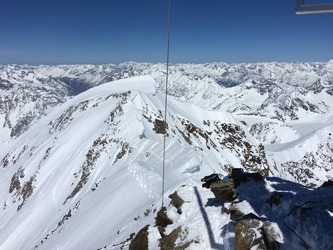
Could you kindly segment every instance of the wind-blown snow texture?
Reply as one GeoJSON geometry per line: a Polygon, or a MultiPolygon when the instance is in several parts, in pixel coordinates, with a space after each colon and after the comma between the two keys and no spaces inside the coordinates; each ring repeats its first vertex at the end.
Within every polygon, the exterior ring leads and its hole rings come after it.
{"type": "MultiPolygon", "coordinates": [[[[136,233],[147,224],[154,225],[154,218],[161,203],[163,140],[163,130],[167,130],[166,159],[166,196],[177,190],[185,201],[182,215],[177,215],[169,206],[168,213],[176,223],[169,228],[184,225],[181,243],[192,241],[190,249],[205,249],[219,246],[223,249],[233,248],[233,227],[227,215],[220,214],[220,208],[213,206],[201,206],[213,198],[212,194],[200,187],[199,179],[213,172],[226,173],[229,166],[242,167],[247,171],[258,171],[310,186],[319,186],[326,180],[332,178],[333,152],[332,138],[333,128],[333,84],[332,62],[323,63],[284,64],[280,63],[231,65],[223,64],[191,65],[175,65],[171,67],[170,84],[170,95],[166,128],[163,121],[164,97],[163,91],[164,65],[129,63],[119,65],[28,66],[3,65],[0,70],[1,104],[1,119],[0,186],[1,207],[0,214],[0,249],[117,249],[128,246],[131,233],[136,233]],[[151,75],[113,82],[101,84],[108,81],[138,75],[151,75]],[[209,223],[211,229],[202,233],[209,223]]],[[[157,249],[160,235],[152,225],[149,230],[150,249],[157,249]]],[[[320,244],[321,237],[308,244],[320,244]]]]}

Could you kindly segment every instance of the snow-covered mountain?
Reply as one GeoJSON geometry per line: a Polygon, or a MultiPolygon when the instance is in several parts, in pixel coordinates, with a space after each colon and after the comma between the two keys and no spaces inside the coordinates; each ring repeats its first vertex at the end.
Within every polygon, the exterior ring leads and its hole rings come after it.
{"type": "MultiPolygon", "coordinates": [[[[164,102],[163,95],[157,91],[153,79],[145,77],[135,79],[118,81],[93,88],[73,98],[42,119],[8,146],[8,153],[1,151],[1,199],[2,205],[0,242],[3,249],[37,248],[46,249],[56,248],[61,244],[64,249],[84,248],[89,249],[108,245],[130,235],[135,228],[142,225],[134,220],[133,215],[158,208],[161,198],[163,139],[164,124],[162,114],[164,102]]],[[[240,126],[230,113],[208,111],[170,99],[167,133],[166,194],[170,193],[176,187],[191,179],[198,180],[203,175],[218,171],[225,174],[230,165],[243,165],[246,169],[264,171],[267,167],[263,151],[252,136],[240,126]]]]}
{"type": "MultiPolygon", "coordinates": [[[[272,152],[267,151],[268,157],[275,175],[283,169],[284,176],[307,185],[319,185],[322,180],[331,177],[332,159],[331,154],[333,146],[330,140],[333,106],[333,60],[326,63],[268,63],[234,64],[217,63],[205,64],[183,64],[171,65],[170,69],[169,94],[182,102],[189,103],[208,110],[225,111],[234,114],[236,119],[244,124],[252,135],[269,150],[271,144],[291,143],[288,148],[294,147],[297,153],[278,153],[286,155],[281,162],[280,157],[276,157],[278,145],[272,152]],[[297,140],[304,141],[305,137],[311,147],[304,147],[299,153],[297,140]],[[320,172],[320,179],[312,175],[313,171],[320,172]],[[295,174],[294,167],[303,169],[295,174]],[[309,143],[310,136],[313,142],[309,143]],[[323,129],[328,131],[322,133],[323,129]]],[[[0,95],[0,120],[3,125],[0,131],[1,143],[5,144],[21,134],[42,117],[49,113],[52,109],[82,91],[109,81],[141,75],[147,75],[152,76],[157,84],[157,89],[163,93],[165,82],[165,65],[161,64],[137,63],[129,62],[116,65],[69,65],[51,66],[5,65],[0,68],[1,91],[0,95]]]]}
{"type": "MultiPolygon", "coordinates": [[[[181,246],[191,242],[188,249],[210,249],[215,245],[227,250],[234,247],[232,230],[235,226],[228,216],[219,212],[221,208],[211,203],[213,196],[211,192],[200,187],[200,178],[214,172],[226,175],[230,166],[243,168],[248,172],[257,172],[285,179],[267,179],[265,184],[270,193],[284,191],[283,186],[284,180],[294,181],[308,186],[317,187],[333,176],[333,146],[331,138],[333,131],[333,84],[333,62],[323,63],[297,63],[291,64],[273,63],[228,65],[223,63],[199,65],[173,65],[170,70],[170,94],[166,126],[163,121],[164,103],[163,87],[166,68],[161,64],[124,63],[119,65],[23,66],[1,66],[1,115],[0,186],[0,249],[118,249],[127,248],[136,233],[149,224],[147,228],[150,249],[156,249],[162,237],[158,229],[154,224],[161,202],[163,143],[164,130],[167,134],[166,149],[165,196],[168,215],[175,223],[165,229],[166,236],[184,224],[175,245],[181,246]],[[181,215],[174,209],[167,197],[176,190],[185,201],[181,215]],[[211,232],[203,233],[201,229],[207,227],[207,218],[214,221],[213,232],[216,242],[212,245],[211,232]],[[118,81],[102,84],[111,80],[137,75],[150,75],[118,81]],[[205,200],[209,206],[203,208],[198,197],[205,200]],[[205,216],[198,218],[201,212],[205,216]]],[[[292,202],[289,198],[284,210],[285,214],[294,206],[302,205],[299,198],[292,202]]],[[[291,192],[304,194],[296,184],[289,184],[286,188],[291,192]]],[[[301,231],[293,221],[295,234],[305,237],[312,231],[301,231]]],[[[325,204],[324,211],[332,218],[332,204],[325,204]]],[[[309,245],[317,244],[323,239],[319,237],[309,245]]],[[[281,216],[275,220],[278,226],[282,224],[281,216]]],[[[310,194],[304,197],[312,199],[310,194]]],[[[280,240],[283,247],[283,236],[280,240]]]]}
{"type": "MultiPolygon", "coordinates": [[[[332,112],[333,78],[333,60],[326,63],[268,63],[234,64],[217,63],[203,64],[179,64],[170,66],[170,75],[169,94],[183,101],[211,110],[219,110],[254,116],[268,117],[274,122],[280,121],[285,122],[299,119],[310,114],[320,115],[332,112]]],[[[51,66],[5,65],[0,67],[0,86],[1,92],[0,101],[1,109],[0,120],[4,127],[1,131],[2,142],[20,134],[41,117],[46,114],[48,109],[65,101],[66,97],[75,95],[91,87],[114,80],[143,75],[151,75],[158,84],[158,89],[164,92],[165,76],[165,65],[161,64],[137,63],[130,62],[116,65],[69,65],[51,66]]],[[[271,143],[264,140],[263,143],[271,143]]]]}
{"type": "Polygon", "coordinates": [[[88,89],[96,85],[112,80],[108,78],[108,73],[114,68],[106,66],[97,67],[88,65],[84,66],[72,65],[74,66],[29,66],[7,65],[0,67],[0,120],[3,125],[0,133],[1,142],[5,142],[21,134],[42,117],[49,113],[52,108],[64,102],[70,97],[88,89]]]}

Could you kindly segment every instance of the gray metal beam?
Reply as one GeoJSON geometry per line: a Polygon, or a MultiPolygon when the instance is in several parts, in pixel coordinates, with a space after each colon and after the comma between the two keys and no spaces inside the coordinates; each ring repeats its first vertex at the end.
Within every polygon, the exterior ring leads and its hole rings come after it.
{"type": "Polygon", "coordinates": [[[308,5],[304,5],[304,0],[296,0],[296,14],[308,14],[327,13],[332,13],[333,11],[333,4],[320,4],[308,5]]]}

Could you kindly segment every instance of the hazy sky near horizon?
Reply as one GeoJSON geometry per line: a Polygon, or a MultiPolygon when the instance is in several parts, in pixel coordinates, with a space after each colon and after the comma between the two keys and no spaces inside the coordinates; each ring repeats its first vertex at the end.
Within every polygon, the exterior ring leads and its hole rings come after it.
{"type": "MultiPolygon", "coordinates": [[[[148,62],[165,62],[167,42],[167,16],[168,0],[63,0],[31,0],[2,0],[0,4],[0,64],[49,64],[118,63],[127,61],[148,62]]],[[[333,58],[333,13],[309,15],[295,15],[295,0],[172,0],[170,59],[172,63],[240,62],[284,61],[327,61],[333,58]]]]}

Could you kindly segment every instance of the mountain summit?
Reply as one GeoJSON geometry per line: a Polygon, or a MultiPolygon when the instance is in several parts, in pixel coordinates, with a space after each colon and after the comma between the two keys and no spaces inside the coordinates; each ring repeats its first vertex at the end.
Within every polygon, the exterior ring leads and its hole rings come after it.
{"type": "Polygon", "coordinates": [[[123,230],[125,225],[133,223],[132,215],[159,206],[161,197],[163,140],[165,130],[167,134],[166,191],[167,193],[188,179],[199,179],[201,175],[216,171],[226,172],[229,165],[242,165],[250,170],[266,170],[265,158],[262,150],[251,135],[242,128],[229,113],[208,111],[170,99],[168,110],[167,125],[163,123],[164,95],[157,91],[155,81],[149,77],[139,77],[131,79],[116,81],[93,88],[71,99],[43,118],[10,144],[8,153],[1,156],[1,184],[3,207],[1,214],[2,224],[0,240],[4,248],[42,247],[48,249],[58,242],[68,242],[62,247],[75,248],[81,246],[97,248],[96,243],[107,242],[120,236],[117,232],[123,230]],[[92,240],[91,231],[98,232],[98,240],[92,240]],[[15,234],[15,241],[10,239],[15,234]]]}
{"type": "MultiPolygon", "coordinates": [[[[70,81],[64,82],[63,75],[69,76],[73,70],[98,69],[94,66],[68,66],[69,71],[43,66],[34,68],[20,76],[21,67],[9,66],[2,68],[2,96],[9,93],[16,98],[3,97],[1,104],[8,109],[4,116],[4,126],[0,156],[0,194],[1,200],[0,221],[0,249],[121,249],[129,247],[135,235],[147,233],[150,249],[157,249],[162,241],[163,235],[167,236],[180,227],[173,246],[201,249],[220,247],[233,248],[233,233],[234,225],[227,214],[221,214],[221,206],[210,191],[202,188],[200,178],[213,173],[227,175],[230,167],[241,167],[247,172],[256,172],[264,176],[277,176],[285,179],[266,178],[264,186],[268,191],[261,194],[260,188],[253,186],[254,193],[246,193],[249,197],[247,206],[244,196],[240,195],[242,206],[259,216],[264,216],[265,209],[260,209],[255,202],[256,195],[266,199],[274,192],[286,192],[286,208],[281,210],[285,215],[294,205],[300,214],[308,208],[303,204],[293,203],[290,193],[307,194],[306,190],[319,186],[332,176],[332,151],[331,135],[333,131],[330,109],[332,105],[328,98],[329,83],[325,84],[325,112],[302,108],[311,117],[318,117],[316,121],[305,120],[298,105],[296,117],[287,112],[280,116],[263,115],[275,106],[274,101],[254,111],[255,104],[248,102],[248,108],[242,111],[236,107],[231,114],[231,101],[235,97],[237,106],[248,95],[269,100],[273,90],[257,88],[258,84],[247,80],[234,86],[214,82],[210,76],[196,76],[194,65],[177,66],[180,71],[171,68],[171,87],[176,79],[183,84],[172,88],[167,111],[166,124],[164,120],[164,94],[161,90],[163,72],[159,70],[160,65],[127,64],[122,66],[120,75],[125,77],[124,68],[133,67],[126,72],[126,76],[145,71],[153,76],[142,76],[98,84],[72,97],[68,88],[70,81]],[[173,223],[162,232],[155,225],[163,198],[166,202],[165,214],[173,223]],[[165,197],[162,197],[162,179],[163,139],[165,135],[166,141],[165,197]],[[184,202],[180,209],[174,206],[174,199],[169,206],[168,196],[176,192],[184,202]],[[226,110],[222,111],[222,100],[226,93],[230,95],[226,110]],[[29,114],[36,119],[20,119],[20,109],[29,114]],[[63,79],[50,76],[48,85],[45,76],[47,69],[63,79]],[[202,107],[198,107],[200,95],[205,96],[212,88],[217,90],[201,100],[202,107]],[[214,109],[206,109],[205,103],[218,103],[214,109]],[[211,97],[219,93],[224,93],[220,100],[211,97]],[[201,232],[210,222],[210,229],[205,233],[201,232]],[[37,90],[30,94],[30,88],[37,90]],[[16,104],[13,109],[9,102],[16,104]],[[292,180],[301,184],[291,184],[292,180]]],[[[298,237],[306,237],[311,231],[301,232],[294,220],[289,225],[298,237]]],[[[280,228],[283,215],[279,214],[275,220],[273,212],[268,219],[280,228]]],[[[330,216],[333,211],[331,205],[326,203],[321,208],[330,216]]],[[[315,97],[314,90],[309,90],[301,98],[315,97]]],[[[312,242],[306,241],[308,245],[318,244],[324,238],[318,237],[312,242]]],[[[283,235],[278,242],[283,247],[283,235]]],[[[238,194],[244,193],[241,186],[238,194]]]]}

